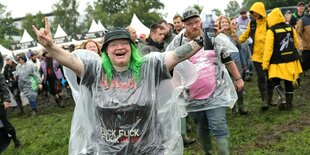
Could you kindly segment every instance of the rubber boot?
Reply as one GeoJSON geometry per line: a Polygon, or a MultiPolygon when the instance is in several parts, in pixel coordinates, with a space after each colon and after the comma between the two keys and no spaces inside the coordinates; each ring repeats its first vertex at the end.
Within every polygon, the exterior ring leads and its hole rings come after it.
{"type": "Polygon", "coordinates": [[[268,105],[271,106],[277,106],[278,104],[273,103],[272,99],[273,97],[273,89],[268,89],[267,94],[268,92],[268,105]]]}
{"type": "Polygon", "coordinates": [[[293,96],[293,92],[286,92],[285,96],[286,94],[286,110],[291,110],[292,108],[292,102],[293,96]]]}
{"type": "Polygon", "coordinates": [[[11,123],[11,122],[8,121],[7,117],[2,117],[1,120],[5,126],[4,125],[6,132],[7,130],[7,132],[11,137],[11,138],[13,141],[15,145],[15,148],[19,148],[21,147],[21,143],[20,142],[17,138],[16,133],[16,131],[14,127],[11,123]]]}
{"type": "Polygon", "coordinates": [[[32,112],[31,111],[31,116],[35,116],[37,113],[38,112],[37,107],[37,101],[35,100],[31,100],[33,101],[30,101],[31,108],[32,112]]]}
{"type": "Polygon", "coordinates": [[[248,113],[248,111],[244,109],[244,104],[243,91],[239,91],[241,92],[238,92],[238,98],[237,102],[238,106],[238,110],[240,115],[247,115],[248,113]]]}
{"type": "Polygon", "coordinates": [[[229,149],[229,145],[228,138],[220,138],[218,139],[217,140],[217,147],[218,155],[229,155],[230,153],[229,149]]]}
{"type": "Polygon", "coordinates": [[[12,135],[12,139],[14,143],[15,148],[20,148],[21,147],[21,143],[20,140],[15,136],[17,135],[13,136],[12,135]]]}
{"type": "Polygon", "coordinates": [[[61,98],[57,93],[54,97],[56,103],[58,107],[59,107],[63,108],[62,101],[61,102],[61,98]]]}
{"type": "Polygon", "coordinates": [[[237,114],[237,109],[236,105],[237,107],[236,103],[233,108],[231,110],[232,114],[235,115],[237,114]]]}
{"type": "Polygon", "coordinates": [[[279,97],[279,102],[278,100],[279,105],[279,107],[278,105],[279,110],[285,110],[285,106],[286,102],[285,95],[284,91],[281,85],[277,85],[276,87],[275,85],[275,89],[274,87],[276,93],[279,97]]]}
{"type": "Polygon", "coordinates": [[[268,100],[268,95],[267,91],[263,91],[262,93],[261,91],[262,98],[262,102],[261,111],[263,112],[268,110],[269,109],[268,100]]]}
{"type": "Polygon", "coordinates": [[[19,97],[19,99],[16,97],[14,97],[14,98],[19,109],[20,110],[19,113],[22,114],[24,113],[24,111],[21,99],[19,97]]]}

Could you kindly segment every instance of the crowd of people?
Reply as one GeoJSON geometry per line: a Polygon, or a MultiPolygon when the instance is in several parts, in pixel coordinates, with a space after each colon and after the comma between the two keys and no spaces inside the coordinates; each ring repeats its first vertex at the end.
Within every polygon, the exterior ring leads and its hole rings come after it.
{"type": "Polygon", "coordinates": [[[13,140],[16,148],[21,147],[21,143],[18,139],[13,125],[8,121],[6,111],[10,103],[9,91],[16,103],[19,113],[24,114],[24,109],[20,94],[24,94],[29,101],[31,110],[31,116],[35,116],[39,111],[37,104],[37,94],[52,95],[55,101],[60,108],[64,107],[62,89],[66,88],[72,92],[75,103],[75,108],[72,120],[69,145],[69,154],[183,154],[183,148],[197,142],[188,136],[186,132],[192,128],[185,122],[189,119],[193,119],[197,130],[198,140],[206,154],[212,154],[212,136],[216,137],[217,153],[223,155],[230,154],[229,139],[229,129],[226,116],[228,107],[234,115],[249,115],[250,112],[244,103],[245,81],[250,82],[257,78],[257,85],[261,100],[260,112],[266,112],[270,106],[278,106],[278,109],[290,111],[294,106],[293,101],[294,89],[302,84],[303,73],[310,68],[310,42],[309,37],[310,17],[309,12],[305,12],[305,6],[310,10],[310,3],[299,2],[295,13],[293,9],[284,13],[278,8],[274,8],[267,16],[264,3],[260,2],[255,2],[248,11],[242,9],[239,16],[235,17],[220,16],[215,19],[213,27],[209,32],[205,32],[201,15],[197,9],[189,7],[182,14],[173,16],[173,23],[162,20],[151,25],[148,38],[139,38],[134,27],[114,28],[105,34],[103,44],[88,39],[78,48],[73,46],[68,50],[53,43],[52,36],[47,18],[45,18],[45,27],[40,29],[32,26],[37,36],[38,41],[44,48],[39,57],[38,52],[30,51],[26,54],[12,55],[7,55],[1,65],[5,65],[0,77],[1,89],[0,123],[13,140]],[[187,69],[194,69],[196,74],[191,74],[187,69]],[[278,96],[278,101],[273,100],[274,93],[278,96]]]}

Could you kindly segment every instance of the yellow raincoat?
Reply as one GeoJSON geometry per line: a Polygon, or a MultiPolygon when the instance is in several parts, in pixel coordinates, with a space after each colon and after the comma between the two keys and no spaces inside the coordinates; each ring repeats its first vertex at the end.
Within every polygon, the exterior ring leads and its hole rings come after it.
{"type": "MultiPolygon", "coordinates": [[[[254,40],[254,45],[253,50],[252,61],[259,62],[261,63],[263,58],[263,51],[265,43],[266,29],[267,25],[266,18],[267,17],[266,14],[265,5],[261,2],[255,2],[250,9],[250,12],[253,11],[261,15],[263,17],[260,19],[256,20],[256,28],[254,40]]],[[[246,41],[250,36],[250,23],[249,21],[247,28],[239,38],[239,41],[242,43],[246,41]]]]}
{"type": "MultiPolygon", "coordinates": [[[[289,81],[296,82],[297,79],[300,73],[302,73],[302,68],[299,60],[294,61],[285,63],[274,64],[270,64],[270,58],[272,57],[274,45],[274,35],[272,31],[273,30],[268,30],[266,36],[266,41],[264,53],[263,57],[263,61],[262,66],[264,71],[268,69],[269,77],[269,79],[274,78],[278,78],[289,81]]],[[[271,27],[277,24],[285,22],[285,19],[281,12],[279,8],[275,8],[269,14],[267,19],[269,27],[271,27]]],[[[294,44],[295,48],[298,48],[298,36],[295,29],[293,29],[294,39],[294,44]]]]}

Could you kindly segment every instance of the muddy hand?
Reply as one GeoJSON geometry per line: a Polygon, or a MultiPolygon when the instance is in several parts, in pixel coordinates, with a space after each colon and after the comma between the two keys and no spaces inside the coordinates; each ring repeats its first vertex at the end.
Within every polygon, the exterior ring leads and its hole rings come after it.
{"type": "Polygon", "coordinates": [[[44,18],[45,22],[45,28],[40,28],[40,30],[38,30],[33,24],[32,27],[33,31],[36,33],[38,41],[41,45],[45,47],[49,47],[53,45],[53,41],[52,36],[50,29],[50,28],[47,17],[44,18]]]}

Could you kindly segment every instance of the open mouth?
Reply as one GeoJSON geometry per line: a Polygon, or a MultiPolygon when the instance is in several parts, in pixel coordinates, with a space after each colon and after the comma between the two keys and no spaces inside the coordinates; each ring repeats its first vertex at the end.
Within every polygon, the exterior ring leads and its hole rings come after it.
{"type": "Polygon", "coordinates": [[[117,54],[115,55],[117,56],[125,56],[125,53],[119,53],[117,54]]]}

